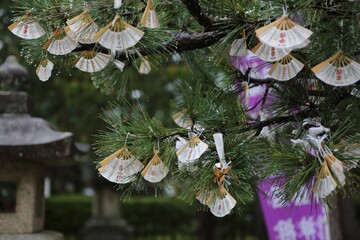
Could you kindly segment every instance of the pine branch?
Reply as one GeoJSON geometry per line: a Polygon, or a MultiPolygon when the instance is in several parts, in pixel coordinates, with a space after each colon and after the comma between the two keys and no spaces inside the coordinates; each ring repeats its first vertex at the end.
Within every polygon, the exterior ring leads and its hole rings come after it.
{"type": "MultiPolygon", "coordinates": [[[[198,49],[205,48],[210,46],[217,42],[228,34],[230,30],[217,30],[215,31],[206,32],[200,33],[192,33],[192,34],[184,32],[175,33],[172,38],[169,42],[165,43],[165,47],[160,48],[154,51],[161,52],[180,52],[198,49]]],[[[150,49],[146,48],[141,48],[137,51],[131,50],[119,52],[117,59],[121,61],[125,61],[129,59],[135,59],[139,57],[138,55],[139,53],[144,56],[148,55],[150,53],[150,49]]],[[[76,52],[88,50],[92,50],[95,46],[95,44],[81,44],[72,52],[76,52]]],[[[108,49],[103,48],[99,51],[107,54],[109,53],[108,49]]],[[[155,50],[151,48],[152,52],[155,50]]]]}
{"type": "Polygon", "coordinates": [[[298,118],[307,117],[312,117],[313,114],[312,113],[311,109],[307,109],[309,108],[302,110],[295,114],[283,116],[277,116],[263,121],[259,121],[255,123],[249,125],[242,128],[241,128],[239,132],[246,132],[250,130],[253,130],[257,129],[259,133],[263,127],[269,126],[275,124],[279,124],[286,123],[292,120],[294,120],[294,116],[297,116],[298,118]]]}
{"type": "Polygon", "coordinates": [[[212,28],[213,24],[213,19],[210,18],[202,9],[200,5],[198,0],[182,0],[182,2],[186,7],[190,14],[196,19],[199,24],[205,28],[205,32],[206,31],[212,28]]]}

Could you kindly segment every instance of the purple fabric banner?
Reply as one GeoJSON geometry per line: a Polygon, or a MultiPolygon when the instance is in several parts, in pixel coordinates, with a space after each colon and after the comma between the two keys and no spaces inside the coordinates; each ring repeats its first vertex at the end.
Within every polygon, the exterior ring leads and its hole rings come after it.
{"type": "Polygon", "coordinates": [[[281,204],[276,196],[278,190],[277,186],[272,185],[265,180],[258,188],[269,196],[265,196],[260,193],[258,194],[262,209],[263,214],[267,229],[269,240],[330,240],[328,219],[325,212],[323,205],[319,202],[304,195],[301,200],[297,199],[291,201],[288,206],[284,206],[281,204]]]}

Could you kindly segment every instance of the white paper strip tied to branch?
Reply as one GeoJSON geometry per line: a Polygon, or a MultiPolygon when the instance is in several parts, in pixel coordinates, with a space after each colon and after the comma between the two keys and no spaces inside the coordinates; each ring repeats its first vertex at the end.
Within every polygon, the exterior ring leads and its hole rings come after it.
{"type": "Polygon", "coordinates": [[[216,148],[219,158],[219,160],[222,165],[222,167],[225,167],[227,164],[225,159],[224,146],[223,137],[222,133],[214,133],[213,136],[216,148]]]}
{"type": "Polygon", "coordinates": [[[30,40],[39,38],[45,34],[46,33],[45,31],[40,25],[31,15],[31,13],[28,13],[25,15],[19,20],[10,25],[8,28],[12,33],[21,38],[30,40]]]}
{"type": "Polygon", "coordinates": [[[119,9],[122,5],[122,0],[114,0],[114,9],[119,9]]]}
{"type": "Polygon", "coordinates": [[[37,77],[38,76],[41,81],[47,81],[51,76],[51,75],[54,65],[51,61],[44,57],[43,57],[40,62],[36,70],[37,77]]]}
{"type": "Polygon", "coordinates": [[[281,18],[267,25],[256,30],[256,34],[260,41],[272,47],[279,48],[292,48],[298,46],[302,44],[311,36],[313,32],[305,28],[300,26],[288,18],[288,14],[284,14],[281,18]]]}

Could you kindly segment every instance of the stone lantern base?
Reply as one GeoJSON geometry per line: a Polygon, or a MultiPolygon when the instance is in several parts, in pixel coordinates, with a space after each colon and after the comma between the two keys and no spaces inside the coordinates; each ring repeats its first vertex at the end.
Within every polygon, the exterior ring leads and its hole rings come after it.
{"type": "Polygon", "coordinates": [[[51,231],[41,231],[41,232],[29,234],[0,234],[0,240],[62,240],[64,239],[62,234],[57,232],[51,231]]]}

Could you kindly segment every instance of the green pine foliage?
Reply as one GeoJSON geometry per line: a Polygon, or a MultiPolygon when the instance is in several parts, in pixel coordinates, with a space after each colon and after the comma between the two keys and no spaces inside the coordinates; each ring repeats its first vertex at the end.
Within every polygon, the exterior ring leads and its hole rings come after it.
{"type": "MultiPolygon", "coordinates": [[[[92,80],[96,88],[107,93],[115,92],[127,98],[133,78],[141,78],[137,71],[141,60],[147,56],[153,69],[159,72],[163,71],[175,55],[180,59],[180,67],[185,68],[191,77],[180,76],[171,84],[175,85],[174,113],[186,108],[192,121],[204,128],[201,138],[209,145],[209,150],[193,164],[179,168],[175,152],[176,136],[187,137],[189,130],[177,127],[169,127],[143,110],[141,103],[114,105],[112,110],[105,112],[103,117],[109,126],[108,131],[100,132],[95,147],[100,161],[126,145],[132,153],[146,165],[152,157],[154,148],[160,150],[160,157],[170,170],[170,174],[154,187],[161,189],[169,185],[175,186],[183,199],[192,202],[198,192],[204,189],[210,191],[218,186],[214,181],[214,164],[219,161],[212,136],[219,131],[224,135],[226,160],[231,162],[232,169],[226,176],[225,187],[236,200],[240,209],[253,196],[262,180],[271,178],[275,182],[281,182],[280,198],[286,203],[293,199],[310,193],[321,166],[320,162],[303,148],[292,145],[290,140],[300,137],[290,133],[299,127],[305,118],[314,118],[330,129],[333,136],[325,143],[348,168],[346,172],[346,185],[339,192],[354,193],[352,189],[358,187],[356,168],[360,150],[360,98],[349,93],[355,88],[360,89],[360,82],[344,87],[329,86],[316,78],[310,69],[342,49],[351,59],[360,62],[360,5],[359,1],[275,0],[271,1],[255,0],[195,0],[153,1],[162,27],[148,30],[139,23],[147,1],[125,1],[120,9],[114,11],[112,1],[48,0],[15,0],[13,8],[17,19],[29,11],[48,33],[43,37],[33,41],[24,41],[23,55],[32,64],[37,64],[43,56],[51,57],[42,47],[57,26],[64,27],[67,20],[87,9],[100,28],[112,21],[117,12],[128,23],[146,32],[144,36],[136,46],[116,53],[115,57],[126,64],[123,73],[110,63],[104,70],[92,75],[92,80]],[[284,2],[291,19],[314,32],[307,47],[291,51],[294,57],[304,63],[305,67],[295,78],[285,81],[249,79],[231,66],[228,56],[229,48],[234,39],[246,34],[248,49],[253,48],[258,43],[255,30],[274,21],[283,14],[284,2]],[[263,105],[271,94],[263,96],[261,107],[271,113],[268,119],[248,119],[248,109],[241,104],[236,87],[238,81],[247,81],[255,86],[266,83],[276,100],[268,106],[263,105]],[[269,126],[274,136],[268,139],[259,133],[269,126]]],[[[80,44],[71,54],[51,59],[58,68],[72,68],[71,62],[86,48],[109,54],[109,50],[97,44],[80,44]]],[[[121,185],[130,195],[132,191],[147,190],[154,184],[148,184],[138,172],[136,180],[126,185],[121,185]]]]}

